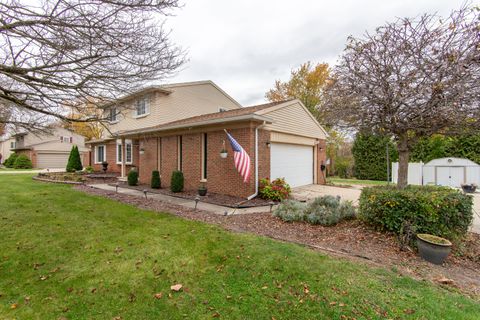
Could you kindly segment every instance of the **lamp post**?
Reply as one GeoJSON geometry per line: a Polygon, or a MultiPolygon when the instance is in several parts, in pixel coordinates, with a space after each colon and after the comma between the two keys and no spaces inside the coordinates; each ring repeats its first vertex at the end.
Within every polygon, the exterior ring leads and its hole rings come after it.
{"type": "Polygon", "coordinates": [[[147,194],[148,190],[146,189],[144,189],[143,192],[145,196],[145,199],[149,199],[147,197],[147,194]]]}
{"type": "Polygon", "coordinates": [[[197,195],[194,200],[195,201],[195,205],[194,209],[197,210],[197,206],[199,201],[200,201],[200,197],[201,196],[197,195]]]}

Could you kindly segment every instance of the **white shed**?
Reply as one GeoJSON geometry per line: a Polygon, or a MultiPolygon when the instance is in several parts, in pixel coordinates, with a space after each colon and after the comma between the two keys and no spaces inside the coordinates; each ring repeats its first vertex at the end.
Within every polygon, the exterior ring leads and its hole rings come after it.
{"type": "Polygon", "coordinates": [[[448,158],[443,158],[435,159],[427,163],[423,167],[423,185],[431,184],[455,187],[461,187],[462,184],[469,184],[474,183],[478,185],[480,184],[480,165],[468,159],[450,157],[448,158]]]}

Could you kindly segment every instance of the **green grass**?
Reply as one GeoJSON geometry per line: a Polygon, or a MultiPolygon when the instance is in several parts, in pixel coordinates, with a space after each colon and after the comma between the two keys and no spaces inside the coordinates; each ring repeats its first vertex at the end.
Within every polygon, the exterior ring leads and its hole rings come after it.
{"type": "Polygon", "coordinates": [[[336,177],[330,177],[326,179],[328,180],[327,181],[332,184],[343,185],[353,184],[356,185],[387,185],[387,181],[366,180],[352,179],[347,179],[336,177]]]}
{"type": "Polygon", "coordinates": [[[442,319],[478,319],[480,304],[460,294],[410,279],[389,271],[328,257],[300,246],[251,235],[230,233],[215,226],[185,220],[169,215],[146,211],[99,197],[84,194],[64,185],[47,184],[31,181],[31,175],[2,175],[0,179],[0,319],[114,319],[210,319],[218,314],[226,319],[340,319],[342,315],[359,319],[369,318],[442,319]],[[176,293],[170,293],[170,285],[182,283],[186,290],[176,293]],[[155,300],[154,294],[162,292],[164,297],[155,300]]]}
{"type": "Polygon", "coordinates": [[[2,168],[1,166],[0,171],[10,172],[8,171],[27,171],[40,170],[38,169],[18,169],[3,167],[2,168]]]}

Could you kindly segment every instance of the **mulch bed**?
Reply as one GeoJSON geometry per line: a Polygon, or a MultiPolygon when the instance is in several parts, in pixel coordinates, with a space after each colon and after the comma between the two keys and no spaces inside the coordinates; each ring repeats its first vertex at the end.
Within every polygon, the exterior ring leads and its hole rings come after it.
{"type": "Polygon", "coordinates": [[[62,183],[71,184],[77,184],[82,183],[86,184],[107,183],[112,183],[117,181],[118,175],[114,174],[108,174],[100,173],[92,174],[69,172],[43,172],[38,174],[37,179],[38,180],[46,182],[62,183]]]}
{"type": "MultiPolygon", "coordinates": [[[[247,200],[244,198],[207,192],[206,196],[200,197],[201,201],[207,203],[235,208],[245,208],[265,206],[270,206],[271,201],[258,198],[247,200]]],[[[143,184],[135,186],[130,186],[124,182],[120,182],[119,184],[123,188],[127,188],[141,191],[146,190],[150,193],[162,194],[175,197],[193,200],[198,196],[198,191],[186,191],[175,193],[166,188],[156,189],[152,189],[149,185],[143,184]]],[[[115,183],[110,185],[115,186],[115,183]]]]}
{"type": "Polygon", "coordinates": [[[455,248],[443,266],[434,265],[420,259],[414,251],[401,251],[395,236],[374,231],[357,220],[346,221],[332,227],[326,227],[304,223],[286,223],[268,213],[264,213],[223,216],[203,211],[191,209],[152,199],[146,199],[128,195],[101,190],[85,186],[76,186],[75,188],[90,194],[101,195],[108,198],[142,208],[159,212],[167,212],[186,219],[195,220],[217,225],[231,231],[252,233],[280,240],[301,244],[330,255],[363,262],[373,266],[389,268],[403,275],[407,275],[420,280],[427,280],[452,290],[457,290],[476,299],[480,299],[480,235],[469,233],[468,238],[463,248],[455,248]]]}

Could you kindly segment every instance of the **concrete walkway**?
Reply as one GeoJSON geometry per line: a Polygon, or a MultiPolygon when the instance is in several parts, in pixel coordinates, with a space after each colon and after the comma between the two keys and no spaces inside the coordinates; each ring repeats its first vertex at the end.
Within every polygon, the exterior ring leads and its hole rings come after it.
{"type": "MultiPolygon", "coordinates": [[[[358,205],[358,201],[360,196],[362,187],[360,186],[352,186],[352,188],[343,188],[331,186],[319,185],[310,185],[294,188],[292,192],[292,197],[297,200],[308,201],[313,199],[316,197],[325,195],[340,196],[344,200],[348,200],[352,201],[354,205],[358,205]]],[[[474,217],[472,225],[470,231],[475,233],[480,234],[480,193],[478,192],[473,195],[474,199],[474,217]]]]}
{"type": "MultiPolygon", "coordinates": [[[[246,214],[252,213],[267,212],[271,211],[269,206],[256,207],[248,208],[241,208],[237,209],[213,204],[202,202],[200,201],[197,206],[197,209],[210,212],[221,215],[246,214]]],[[[147,196],[149,199],[153,199],[189,208],[195,208],[195,201],[166,195],[162,194],[152,193],[148,193],[147,196]]],[[[144,192],[127,188],[126,188],[118,187],[118,193],[134,196],[141,197],[145,197],[144,192]]],[[[115,187],[108,184],[92,184],[87,186],[103,190],[111,191],[115,192],[115,187]]]]}

